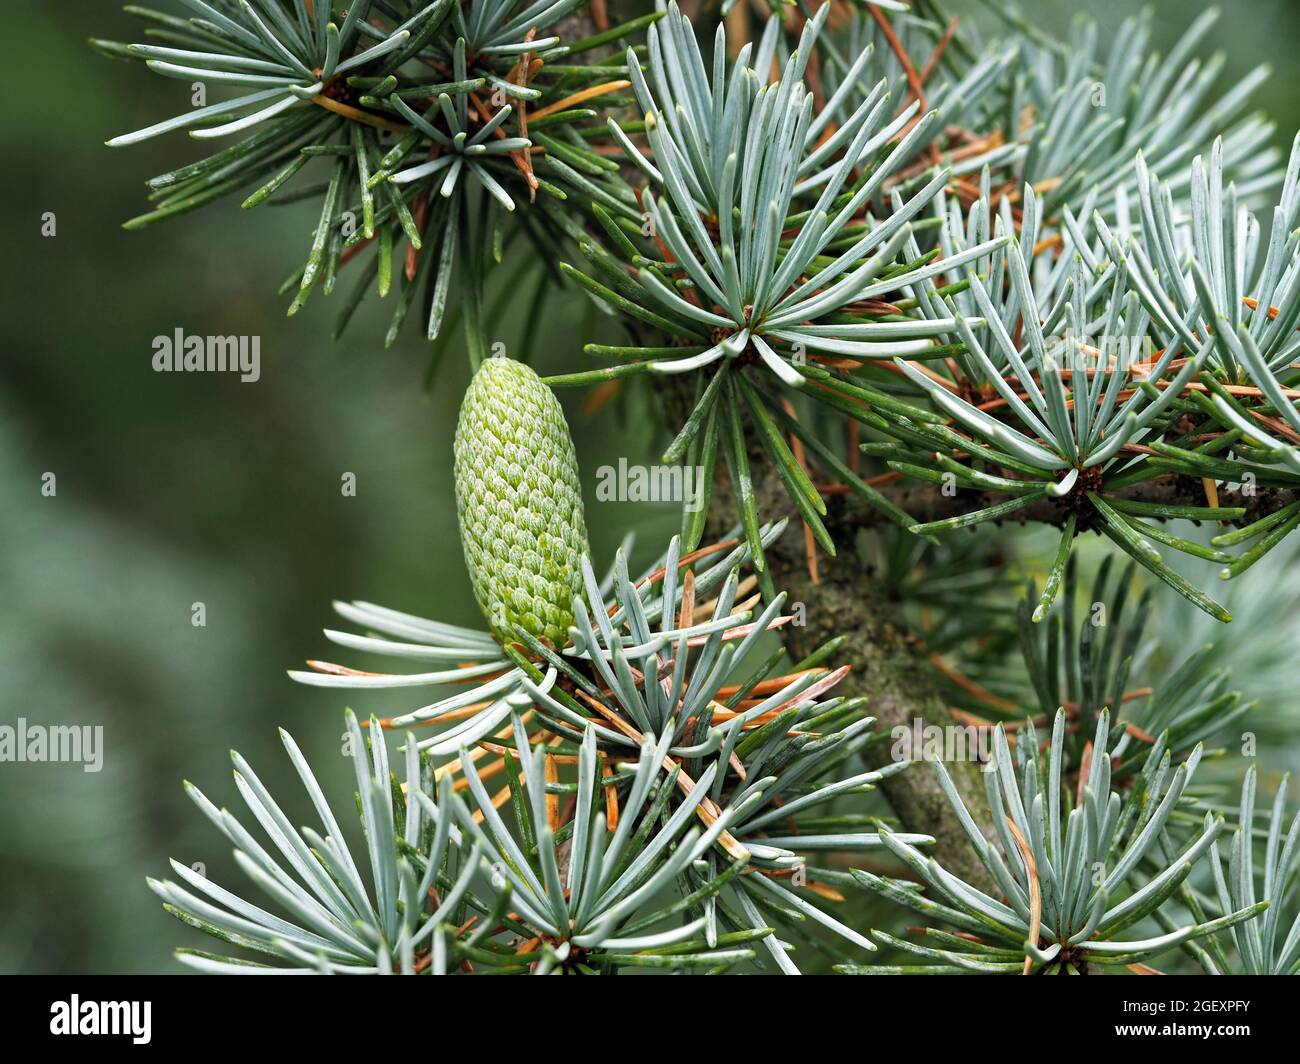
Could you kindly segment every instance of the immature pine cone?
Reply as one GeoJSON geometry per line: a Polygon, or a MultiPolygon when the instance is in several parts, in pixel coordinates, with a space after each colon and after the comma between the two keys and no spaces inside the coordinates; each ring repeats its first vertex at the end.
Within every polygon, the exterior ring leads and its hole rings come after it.
{"type": "Polygon", "coordinates": [[[581,585],[580,562],[588,547],[576,455],[564,414],[552,392],[527,365],[504,358],[489,358],[482,363],[463,398],[454,444],[454,471],[461,540],[475,596],[495,637],[504,642],[515,641],[514,623],[559,649],[567,643],[567,629],[573,619],[572,602],[581,585]]]}

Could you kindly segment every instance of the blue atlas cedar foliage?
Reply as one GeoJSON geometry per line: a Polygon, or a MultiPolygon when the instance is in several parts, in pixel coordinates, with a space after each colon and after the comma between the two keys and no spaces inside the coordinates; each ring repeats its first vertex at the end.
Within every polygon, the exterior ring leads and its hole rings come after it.
{"type": "MultiPolygon", "coordinates": [[[[555,386],[685,377],[695,399],[664,457],[731,475],[739,538],[701,548],[711,500],[690,513],[658,564],[633,581],[622,551],[603,582],[583,554],[545,636],[507,616],[484,633],[361,602],[336,606],[362,633],[326,632],[347,649],[436,666],[428,672],[375,673],[319,662],[293,678],[329,688],[462,688],[370,727],[436,727],[406,740],[406,790],[391,784],[385,752],[349,718],[371,882],[366,885],[308,768],[286,741],[327,834],[296,833],[248,767],[237,761],[236,784],[285,863],[195,791],[196,801],[235,845],[245,871],[290,915],[280,918],[175,865],[186,886],[153,884],[179,918],[284,966],[325,971],[611,971],[626,967],[726,970],[743,963],[796,971],[796,957],[828,950],[844,971],[1061,970],[1138,963],[1178,945],[1206,970],[1268,971],[1294,970],[1296,929],[1277,945],[1277,922],[1295,860],[1294,825],[1282,846],[1280,790],[1257,902],[1250,839],[1253,773],[1227,872],[1220,867],[1218,817],[1186,789],[1204,738],[1248,709],[1195,654],[1117,728],[1150,591],[1123,632],[1073,637],[1076,539],[1094,530],[1213,618],[1230,615],[1162,556],[1161,547],[1222,565],[1225,579],[1247,570],[1300,525],[1294,361],[1300,308],[1296,145],[1268,231],[1249,209],[1282,178],[1269,124],[1245,110],[1260,71],[1215,98],[1219,61],[1196,56],[1217,15],[1202,13],[1166,57],[1151,54],[1147,18],[1126,21],[1108,53],[1089,23],[1057,42],[1003,4],[999,39],[954,30],[935,2],[783,9],[748,43],[716,33],[709,61],[676,5],[571,42],[563,35],[577,0],[313,0],[177,0],[181,15],[140,9],[148,44],[93,44],[226,97],[108,142],[116,147],[177,130],[231,146],[149,181],[151,211],[126,224],[135,229],[238,194],[245,208],[310,201],[319,208],[306,261],[283,285],[293,314],[366,251],[336,332],[371,289],[394,302],[388,344],[420,299],[434,365],[457,334],[477,369],[488,352],[492,268],[509,262],[505,292],[531,271],[538,300],[552,285],[593,297],[618,339],[585,348],[611,368],[573,368],[555,386]],[[1030,721],[1014,737],[999,724],[987,775],[994,841],[983,839],[941,765],[940,784],[1002,898],[959,880],[858,799],[906,766],[868,767],[874,733],[862,700],[831,694],[845,671],[825,665],[841,638],[788,669],[764,642],[788,622],[764,552],[783,527],[761,511],[759,479],[770,470],[820,548],[835,553],[822,476],[891,523],[893,544],[1014,517],[1061,528],[1055,560],[1019,612],[1029,705],[1056,721],[1044,762],[1030,721]],[[918,523],[843,453],[849,421],[864,456],[890,475],[958,490],[955,513],[918,523]],[[925,947],[856,927],[836,906],[861,887],[933,917],[925,947]],[[1259,486],[1249,507],[1132,497],[1175,478],[1259,486]],[[891,852],[929,888],[810,861],[813,854],[891,852]],[[1165,530],[1176,519],[1231,523],[1206,546],[1165,530]],[[879,942],[924,960],[916,968],[859,964],[879,942]],[[1213,898],[1188,877],[1208,853],[1215,871],[1213,898]]],[[[914,553],[897,550],[899,588],[910,586],[914,553]]],[[[189,963],[224,972],[243,963],[193,954],[189,963]]]]}

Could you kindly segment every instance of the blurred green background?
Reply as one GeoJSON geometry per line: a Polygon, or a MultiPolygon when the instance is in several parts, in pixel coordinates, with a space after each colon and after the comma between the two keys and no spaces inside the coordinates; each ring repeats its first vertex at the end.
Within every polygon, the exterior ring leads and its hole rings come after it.
{"type": "MultiPolygon", "coordinates": [[[[299,260],[315,221],[311,205],[243,214],[229,201],[171,223],[128,234],[119,223],[144,209],[143,178],[200,156],[200,146],[179,135],[112,152],[102,141],[187,107],[189,86],[93,54],[85,38],[134,39],[136,23],[105,0],[6,0],[4,144],[4,335],[0,379],[0,721],[104,725],[104,770],[91,775],[76,765],[0,764],[0,972],[176,970],[170,950],[201,939],[169,918],[143,884],[145,875],[166,875],[168,856],[234,881],[228,846],[184,798],[179,781],[192,778],[218,804],[237,803],[226,751],[237,746],[274,792],[292,780],[275,726],[293,731],[334,797],[346,801],[348,765],[338,755],[343,697],[291,684],[284,669],[329,652],[322,636],[333,598],[361,598],[459,623],[479,622],[460,557],[450,479],[452,430],[468,370],[454,347],[430,396],[422,392],[427,355],[417,326],[386,351],[380,342],[390,311],[370,301],[342,343],[329,341],[335,310],[318,299],[291,321],[273,290],[299,260]],[[262,337],[262,379],[253,385],[220,375],[155,374],[151,369],[152,339],[179,327],[192,334],[254,334],[262,337]],[[54,212],[58,235],[41,236],[42,213],[54,212]],[[191,626],[192,605],[205,603],[206,627],[191,626]],[[40,494],[44,473],[57,476],[57,496],[40,494]],[[339,490],[346,472],[357,477],[356,498],[339,490]]],[[[1233,79],[1261,60],[1276,69],[1257,101],[1278,122],[1283,149],[1300,123],[1300,26],[1292,0],[1241,0],[1214,33],[1233,79]]],[[[666,508],[602,503],[588,508],[597,557],[607,558],[627,527],[664,531],[676,522],[666,508]]],[[[533,321],[538,364],[572,367],[584,305],[565,301],[533,321]]],[[[621,417],[613,407],[590,417],[566,394],[580,455],[608,454],[621,417]]],[[[1170,0],[1156,4],[1158,37],[1167,47],[1201,5],[1170,0]]],[[[617,449],[635,463],[653,454],[653,429],[639,416],[636,435],[617,449]]],[[[1046,29],[1064,29],[1076,4],[1038,2],[1032,8],[1046,29]]],[[[1093,1],[1081,6],[1112,28],[1134,5],[1093,1]]],[[[494,326],[510,343],[523,327],[518,309],[494,326]]],[[[1299,638],[1283,630],[1269,656],[1293,655],[1299,638]]],[[[1243,601],[1272,578],[1262,571],[1236,593],[1243,601]]],[[[1247,615],[1231,638],[1257,646],[1247,615]]],[[[1284,702],[1286,687],[1258,692],[1243,678],[1247,692],[1284,702]]],[[[1202,638],[1175,622],[1166,627],[1177,638],[1202,638]]],[[[359,710],[384,709],[383,701],[352,700],[359,710]]]]}

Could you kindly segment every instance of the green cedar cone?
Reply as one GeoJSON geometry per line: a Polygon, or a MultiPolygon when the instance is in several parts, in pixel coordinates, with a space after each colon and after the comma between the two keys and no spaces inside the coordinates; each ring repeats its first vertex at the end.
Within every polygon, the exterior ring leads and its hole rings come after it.
{"type": "Polygon", "coordinates": [[[573,619],[572,602],[581,587],[580,561],[589,549],[574,445],[560,403],[532,369],[508,358],[485,359],[472,380],[462,403],[454,444],[455,485],[461,538],[474,593],[494,635],[503,642],[514,641],[513,623],[560,649],[567,643],[567,630],[573,619]]]}

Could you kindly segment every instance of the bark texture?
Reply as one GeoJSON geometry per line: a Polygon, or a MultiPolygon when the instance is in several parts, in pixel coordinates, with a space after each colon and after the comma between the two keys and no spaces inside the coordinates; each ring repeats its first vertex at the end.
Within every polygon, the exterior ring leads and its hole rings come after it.
{"type": "MultiPolygon", "coordinates": [[[[924,649],[914,634],[900,621],[897,605],[874,593],[853,547],[853,535],[838,541],[840,556],[819,559],[819,585],[810,580],[804,556],[802,526],[795,520],[769,554],[775,586],[807,606],[805,626],[785,628],[786,644],[792,656],[799,659],[836,634],[848,636],[836,659],[854,666],[836,693],[865,696],[878,729],[888,734],[897,725],[911,729],[914,720],[942,727],[955,723],[926,665],[924,649]]],[[[906,830],[934,835],[935,843],[925,849],[950,871],[971,883],[985,884],[987,876],[942,793],[932,767],[920,762],[882,784],[882,790],[906,830]]],[[[947,768],[970,811],[978,820],[986,817],[987,803],[978,765],[967,761],[948,763],[947,768]]],[[[870,746],[867,758],[874,768],[890,762],[892,741],[870,746]]]]}

